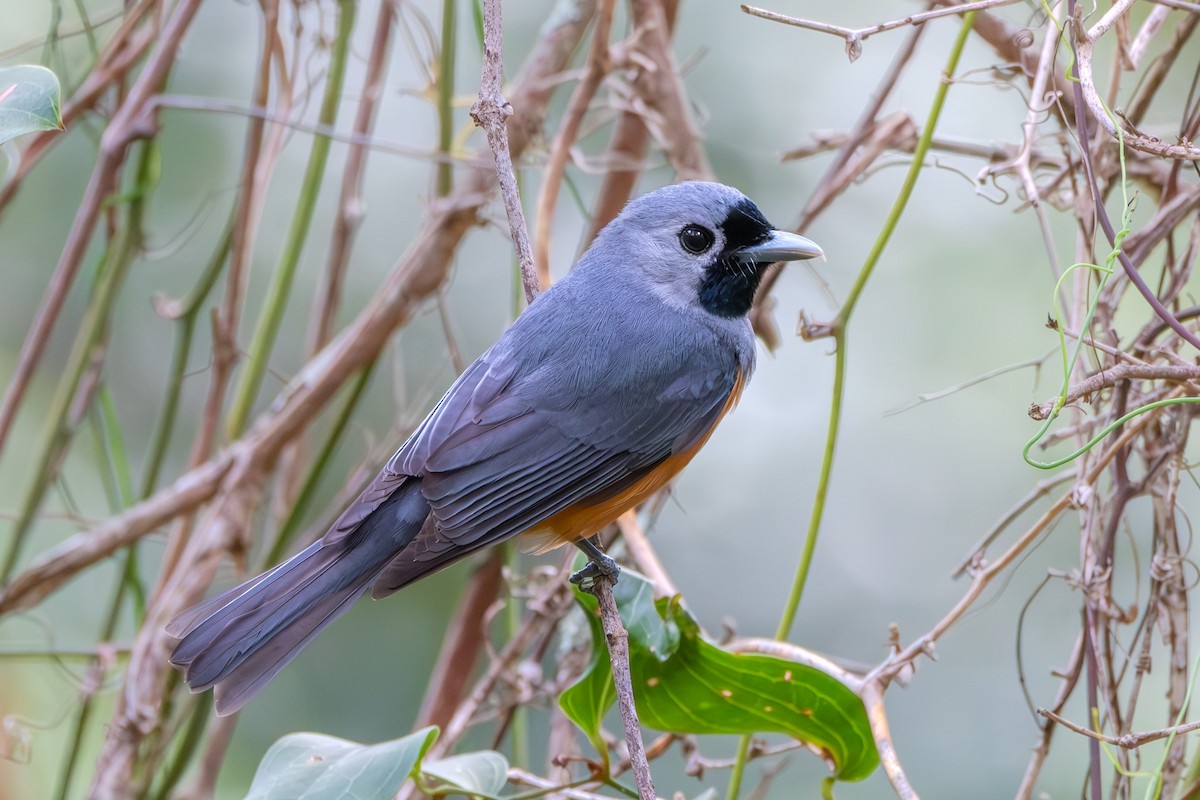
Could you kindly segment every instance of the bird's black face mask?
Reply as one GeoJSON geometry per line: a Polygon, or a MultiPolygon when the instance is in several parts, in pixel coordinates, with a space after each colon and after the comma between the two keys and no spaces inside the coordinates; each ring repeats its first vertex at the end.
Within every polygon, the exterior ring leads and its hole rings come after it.
{"type": "Polygon", "coordinates": [[[733,318],[746,315],[750,309],[767,263],[745,258],[739,252],[771,239],[773,228],[753,202],[747,200],[733,207],[721,225],[726,245],[706,270],[699,289],[699,298],[703,307],[714,315],[726,318],[733,318]]]}

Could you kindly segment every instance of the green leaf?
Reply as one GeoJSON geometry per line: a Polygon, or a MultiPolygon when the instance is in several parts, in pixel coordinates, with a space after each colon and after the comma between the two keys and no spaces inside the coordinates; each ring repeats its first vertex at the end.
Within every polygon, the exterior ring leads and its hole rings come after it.
{"type": "Polygon", "coordinates": [[[245,800],[331,800],[343,798],[385,798],[393,796],[408,778],[438,734],[437,728],[430,727],[398,739],[373,745],[366,745],[316,733],[295,733],[284,736],[271,746],[261,761],[245,800]]]}
{"type": "MultiPolygon", "coordinates": [[[[879,764],[864,705],[856,694],[836,678],[811,666],[762,655],[729,653],[704,639],[698,624],[677,599],[652,601],[652,585],[643,577],[626,568],[613,592],[630,638],[630,666],[638,714],[643,724],[653,729],[688,734],[741,734],[773,732],[786,734],[819,748],[834,766],[834,775],[841,780],[860,780],[871,774],[879,764]]],[[[593,659],[580,680],[562,695],[559,706],[596,743],[603,716],[615,700],[607,654],[593,596],[576,591],[576,599],[584,608],[593,627],[593,659]]]]}
{"type": "Polygon", "coordinates": [[[35,65],[22,65],[0,69],[0,145],[25,133],[44,130],[63,129],[60,111],[60,86],[57,77],[51,70],[35,65]]]}
{"type": "Polygon", "coordinates": [[[559,705],[564,714],[581,730],[604,760],[607,768],[608,751],[601,734],[603,719],[606,713],[616,700],[615,689],[610,676],[610,662],[602,630],[594,621],[594,613],[589,615],[592,644],[590,661],[578,680],[559,695],[559,705]]]}
{"type": "Polygon", "coordinates": [[[461,790],[466,794],[494,797],[500,793],[506,784],[509,766],[504,756],[497,752],[488,750],[462,754],[422,763],[420,770],[424,775],[432,777],[461,790]]]}

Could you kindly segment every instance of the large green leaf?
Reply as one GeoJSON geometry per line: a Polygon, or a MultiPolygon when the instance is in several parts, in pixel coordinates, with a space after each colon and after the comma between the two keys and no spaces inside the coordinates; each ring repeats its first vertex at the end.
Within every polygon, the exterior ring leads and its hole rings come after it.
{"type": "Polygon", "coordinates": [[[27,133],[43,130],[62,129],[62,122],[59,105],[60,91],[59,81],[53,72],[43,67],[34,65],[22,65],[0,69],[0,144],[27,133]]]}
{"type": "Polygon", "coordinates": [[[438,729],[430,727],[398,739],[373,745],[366,745],[316,733],[295,733],[284,736],[270,747],[258,768],[245,800],[340,800],[344,798],[390,798],[408,778],[438,734],[438,729]]]}
{"type": "Polygon", "coordinates": [[[441,759],[423,762],[420,767],[421,774],[435,778],[445,784],[461,789],[465,795],[496,797],[506,785],[509,766],[505,757],[498,752],[487,750],[451,756],[441,759]]]}
{"type": "MultiPolygon", "coordinates": [[[[652,586],[644,577],[625,569],[613,592],[630,636],[630,663],[637,711],[643,724],[657,730],[691,734],[737,734],[775,732],[790,735],[822,750],[833,764],[837,779],[861,780],[876,770],[878,759],[865,709],[857,694],[834,677],[811,666],[762,655],[729,653],[705,640],[695,619],[675,599],[652,601],[652,586]]],[[[593,597],[577,590],[576,598],[585,608],[594,630],[594,653],[587,672],[559,698],[562,710],[596,743],[603,717],[614,701],[609,662],[593,597]]]]}

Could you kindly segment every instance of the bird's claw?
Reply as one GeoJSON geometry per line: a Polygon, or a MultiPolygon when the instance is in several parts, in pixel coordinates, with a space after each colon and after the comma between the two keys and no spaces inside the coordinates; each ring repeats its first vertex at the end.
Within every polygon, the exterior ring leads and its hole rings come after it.
{"type": "Polygon", "coordinates": [[[592,555],[587,564],[581,569],[573,573],[569,579],[572,584],[579,585],[586,590],[598,577],[611,577],[615,584],[620,572],[620,567],[614,559],[604,554],[592,555]]]}

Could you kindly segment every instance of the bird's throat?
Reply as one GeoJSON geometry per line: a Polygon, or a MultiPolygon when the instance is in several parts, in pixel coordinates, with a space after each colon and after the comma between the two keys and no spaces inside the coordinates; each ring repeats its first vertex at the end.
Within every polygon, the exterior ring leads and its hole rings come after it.
{"type": "Polygon", "coordinates": [[[756,292],[762,277],[762,267],[757,264],[740,262],[732,256],[727,256],[714,264],[706,271],[699,290],[699,299],[703,307],[712,314],[725,318],[734,318],[746,315],[752,306],[756,292]]]}

